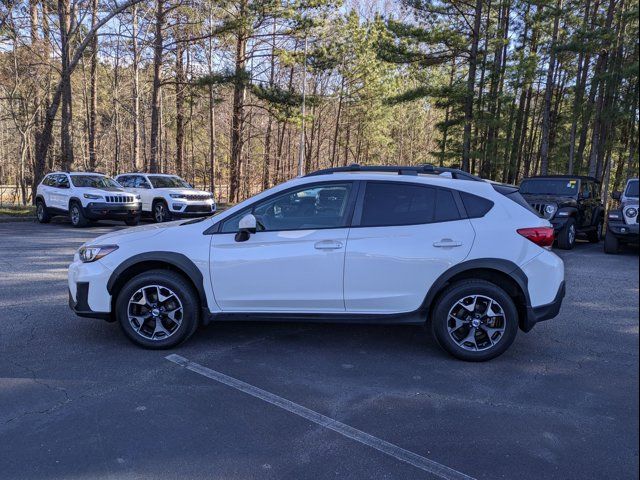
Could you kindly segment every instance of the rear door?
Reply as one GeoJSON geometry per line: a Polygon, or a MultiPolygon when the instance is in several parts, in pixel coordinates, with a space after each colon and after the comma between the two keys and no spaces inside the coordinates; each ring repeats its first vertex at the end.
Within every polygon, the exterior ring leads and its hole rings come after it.
{"type": "Polygon", "coordinates": [[[133,190],[136,194],[140,195],[142,204],[142,210],[147,212],[151,211],[152,202],[154,194],[152,187],[148,180],[145,176],[141,175],[135,175],[133,183],[133,190]]]}
{"type": "Polygon", "coordinates": [[[410,183],[368,181],[359,199],[347,244],[345,260],[344,286],[346,311],[354,313],[393,313],[410,312],[419,308],[431,286],[439,276],[454,265],[464,260],[472,246],[475,234],[469,220],[463,217],[457,193],[451,190],[410,183]]]}

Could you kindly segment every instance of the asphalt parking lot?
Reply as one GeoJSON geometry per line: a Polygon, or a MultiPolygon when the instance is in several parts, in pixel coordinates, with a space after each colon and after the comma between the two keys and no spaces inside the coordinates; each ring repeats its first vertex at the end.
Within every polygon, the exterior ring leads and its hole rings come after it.
{"type": "Polygon", "coordinates": [[[223,479],[395,479],[466,478],[571,479],[638,478],[638,252],[632,248],[617,256],[604,255],[601,245],[579,244],[572,252],[560,252],[567,269],[567,295],[560,316],[518,336],[510,350],[498,359],[480,365],[461,362],[444,355],[420,327],[246,323],[215,324],[201,330],[186,344],[171,351],[145,351],[128,342],[115,324],[75,317],[67,307],[66,268],[76,248],[86,240],[120,227],[105,225],[75,230],[65,223],[42,224],[0,223],[0,477],[8,479],[76,478],[223,479]]]}

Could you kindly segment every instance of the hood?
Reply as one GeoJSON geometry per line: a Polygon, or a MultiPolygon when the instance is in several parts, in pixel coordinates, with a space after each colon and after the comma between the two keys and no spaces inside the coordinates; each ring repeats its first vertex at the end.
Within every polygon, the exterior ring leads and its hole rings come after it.
{"type": "Polygon", "coordinates": [[[522,194],[526,201],[530,203],[541,203],[556,204],[560,207],[571,206],[576,206],[577,202],[575,198],[569,196],[547,195],[540,195],[522,194]]]}
{"type": "Polygon", "coordinates": [[[159,224],[153,224],[127,228],[125,229],[109,233],[98,237],[85,243],[85,245],[99,245],[116,244],[120,245],[126,243],[147,239],[157,235],[169,228],[174,227],[180,223],[184,222],[184,220],[175,221],[159,224]]]}
{"type": "Polygon", "coordinates": [[[170,194],[193,195],[205,196],[210,197],[211,194],[208,192],[200,190],[185,188],[161,188],[162,191],[170,194]]]}
{"type": "Polygon", "coordinates": [[[115,194],[132,195],[121,188],[115,187],[106,187],[102,188],[88,187],[82,187],[82,193],[85,193],[97,195],[113,195],[115,194]]]}

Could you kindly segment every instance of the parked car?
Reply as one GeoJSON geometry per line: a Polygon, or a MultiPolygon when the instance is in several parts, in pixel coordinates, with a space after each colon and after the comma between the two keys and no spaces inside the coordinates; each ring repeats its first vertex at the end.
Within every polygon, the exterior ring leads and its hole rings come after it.
{"type": "Polygon", "coordinates": [[[140,195],[142,202],[142,212],[146,215],[151,215],[155,222],[160,223],[179,218],[206,216],[212,215],[216,210],[216,205],[212,193],[196,189],[183,179],[176,175],[131,173],[126,173],[117,176],[116,181],[121,184],[126,191],[140,195]]]}
{"type": "Polygon", "coordinates": [[[573,249],[578,234],[584,234],[591,243],[598,243],[602,238],[604,222],[604,207],[600,199],[600,184],[594,177],[556,175],[558,176],[540,176],[527,178],[522,181],[520,187],[520,192],[530,205],[553,225],[557,240],[557,246],[562,249],[573,249]]]}
{"type": "Polygon", "coordinates": [[[69,268],[69,303],[77,315],[117,321],[129,339],[146,348],[170,348],[189,338],[199,325],[215,321],[256,319],[404,324],[428,324],[438,343],[453,356],[470,361],[483,361],[500,355],[513,343],[518,329],[529,331],[537,322],[557,316],[565,291],[563,261],[549,249],[554,239],[551,223],[529,210],[516,188],[476,181],[442,177],[434,167],[351,167],[321,171],[283,183],[213,217],[157,226],[145,226],[104,235],[81,246],[69,268]]]}
{"type": "Polygon", "coordinates": [[[639,179],[629,179],[623,192],[614,192],[613,198],[619,201],[620,205],[618,209],[609,211],[608,216],[608,222],[604,245],[604,250],[606,253],[615,254],[619,251],[620,244],[638,243],[639,237],[638,217],[639,201],[639,179]]]}
{"type": "Polygon", "coordinates": [[[37,188],[35,203],[37,218],[40,223],[48,223],[53,216],[60,215],[69,216],[73,227],[82,227],[95,220],[120,220],[133,227],[139,223],[141,208],[140,198],[136,195],[125,192],[120,185],[108,176],[93,172],[54,172],[45,176],[37,188]]]}

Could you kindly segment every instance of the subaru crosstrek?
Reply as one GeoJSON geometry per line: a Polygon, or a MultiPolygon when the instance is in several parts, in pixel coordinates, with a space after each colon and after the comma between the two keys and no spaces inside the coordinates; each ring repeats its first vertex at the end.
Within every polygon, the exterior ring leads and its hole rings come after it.
{"type": "Polygon", "coordinates": [[[78,315],[118,321],[128,338],[146,348],[169,348],[191,337],[199,324],[233,320],[323,321],[428,325],[439,344],[449,353],[463,360],[482,361],[501,355],[513,342],[518,330],[529,331],[537,322],[557,316],[564,294],[564,268],[562,260],[548,249],[554,240],[552,225],[529,208],[516,188],[477,180],[465,173],[429,167],[363,167],[354,166],[317,172],[276,186],[213,217],[135,228],[104,235],[81,246],[69,268],[69,305],[78,315]]]}

